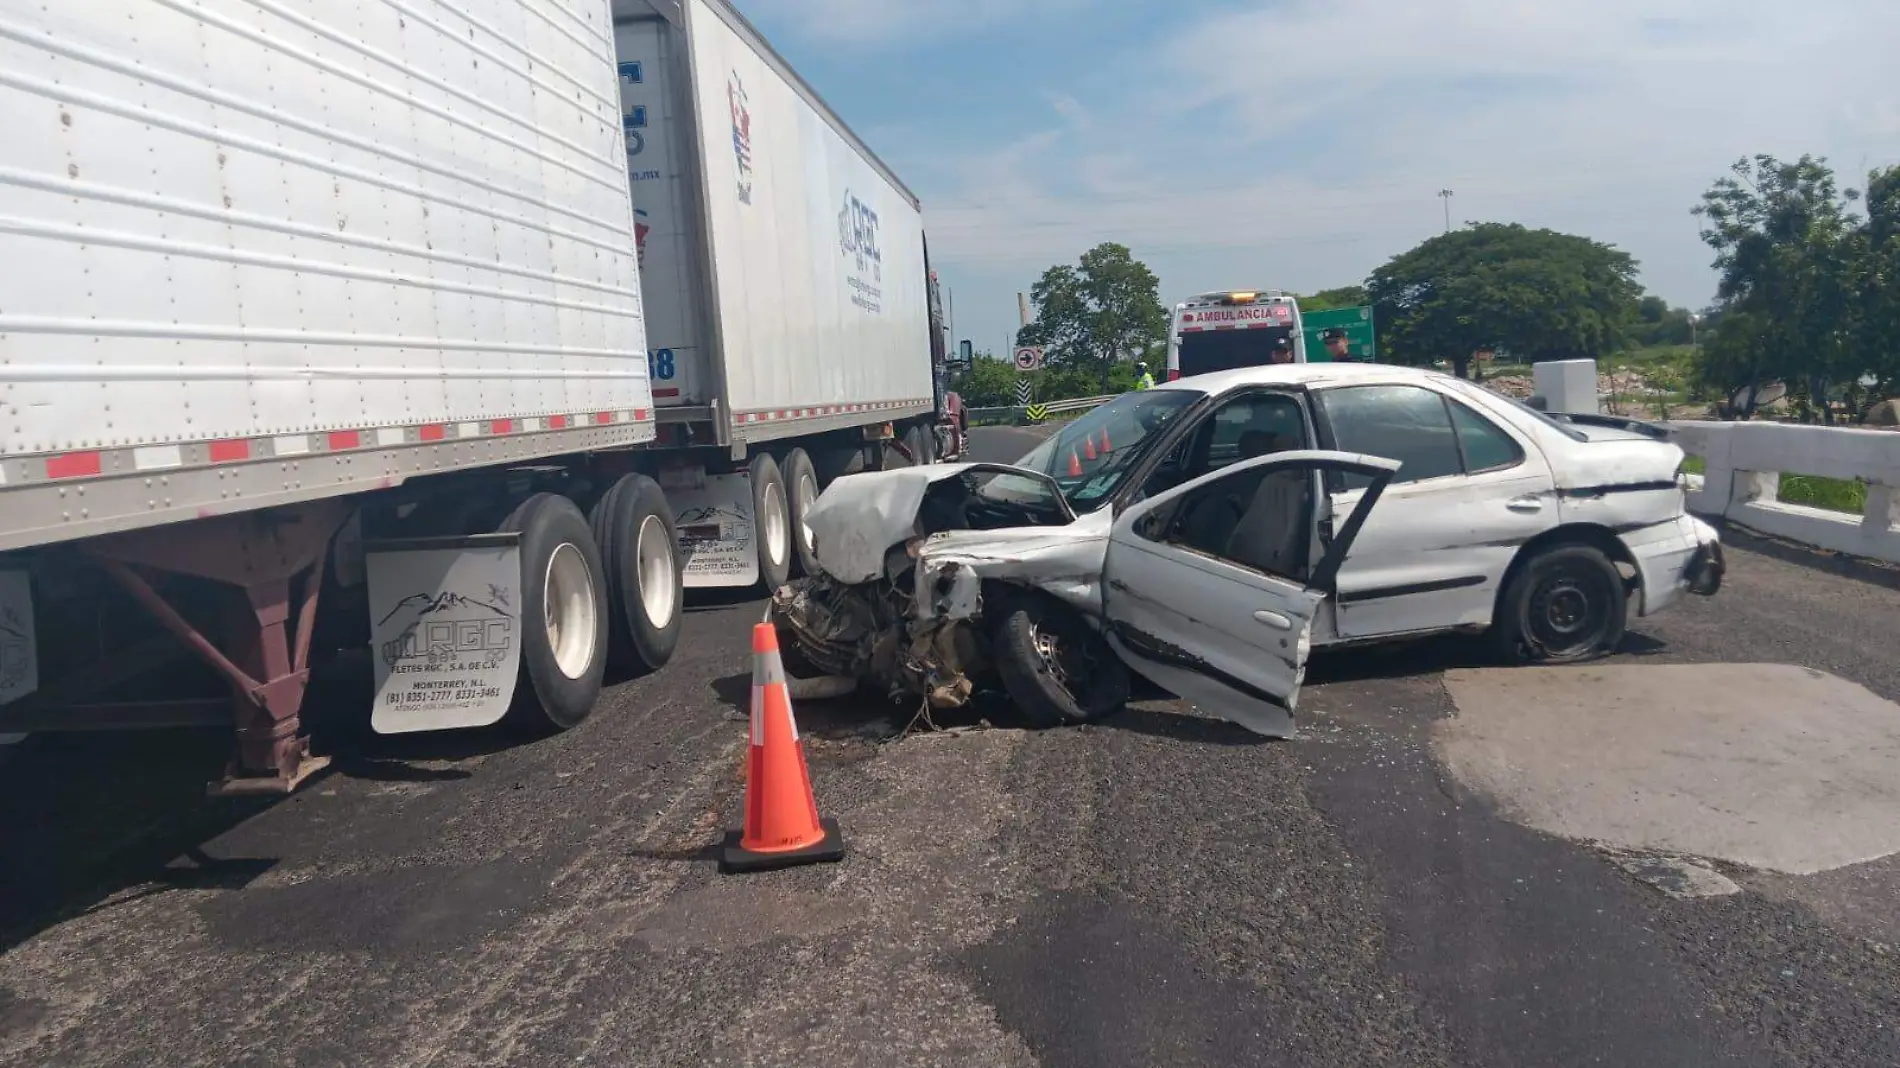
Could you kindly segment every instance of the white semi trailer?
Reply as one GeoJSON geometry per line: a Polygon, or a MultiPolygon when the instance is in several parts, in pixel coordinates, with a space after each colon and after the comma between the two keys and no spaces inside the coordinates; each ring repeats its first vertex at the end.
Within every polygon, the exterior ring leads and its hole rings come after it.
{"type": "Polygon", "coordinates": [[[674,651],[684,587],[778,585],[811,554],[801,514],[828,478],[850,470],[932,458],[944,351],[917,201],[725,0],[197,0],[0,1],[0,397],[0,733],[232,723],[238,739],[222,792],[288,791],[319,767],[300,724],[309,667],[328,650],[367,647],[376,666],[375,727],[390,732],[481,726],[506,718],[559,730],[587,716],[611,658],[658,668],[674,651]]]}

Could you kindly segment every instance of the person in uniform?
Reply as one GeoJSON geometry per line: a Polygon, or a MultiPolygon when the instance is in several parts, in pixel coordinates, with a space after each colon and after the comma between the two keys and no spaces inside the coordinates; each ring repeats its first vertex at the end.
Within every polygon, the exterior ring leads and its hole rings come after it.
{"type": "Polygon", "coordinates": [[[1345,329],[1334,326],[1323,331],[1321,337],[1325,349],[1333,361],[1344,362],[1352,359],[1349,349],[1345,329]]]}
{"type": "Polygon", "coordinates": [[[1136,389],[1141,390],[1146,390],[1154,388],[1156,384],[1155,380],[1146,365],[1145,361],[1136,361],[1135,368],[1137,376],[1136,389]]]}
{"type": "Polygon", "coordinates": [[[1282,335],[1273,341],[1269,356],[1269,362],[1274,365],[1294,363],[1294,352],[1290,338],[1282,335]]]}

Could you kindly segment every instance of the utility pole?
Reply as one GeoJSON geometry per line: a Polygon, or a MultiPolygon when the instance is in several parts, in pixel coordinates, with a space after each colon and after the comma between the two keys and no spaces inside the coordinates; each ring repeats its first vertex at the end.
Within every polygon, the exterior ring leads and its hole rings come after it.
{"type": "Polygon", "coordinates": [[[1451,229],[1450,206],[1450,200],[1454,195],[1454,191],[1448,188],[1443,188],[1437,194],[1444,202],[1445,224],[1445,231],[1448,235],[1451,229]]]}
{"type": "Polygon", "coordinates": [[[1025,293],[1019,292],[1017,295],[1018,300],[1020,325],[1025,327],[1029,325],[1030,319],[1027,300],[1025,293]]]}

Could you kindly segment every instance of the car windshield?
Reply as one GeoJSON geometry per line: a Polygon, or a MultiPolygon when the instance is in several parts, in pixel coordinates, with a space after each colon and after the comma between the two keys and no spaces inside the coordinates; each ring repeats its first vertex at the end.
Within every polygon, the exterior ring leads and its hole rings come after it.
{"type": "Polygon", "coordinates": [[[1055,432],[1050,438],[1018,461],[1016,465],[1051,475],[1077,514],[1095,510],[1113,494],[1145,451],[1147,443],[1182,410],[1205,396],[1202,392],[1185,389],[1163,389],[1132,392],[1099,407],[1055,432]]]}

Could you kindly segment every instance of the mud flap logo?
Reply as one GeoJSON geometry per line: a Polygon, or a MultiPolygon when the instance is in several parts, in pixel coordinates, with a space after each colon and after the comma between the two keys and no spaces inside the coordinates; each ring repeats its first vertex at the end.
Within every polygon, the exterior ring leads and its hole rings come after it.
{"type": "Polygon", "coordinates": [[[449,548],[436,541],[425,548],[393,549],[388,542],[368,554],[372,634],[377,692],[371,723],[380,734],[484,726],[499,720],[511,702],[519,662],[520,620],[518,549],[513,544],[501,545],[470,538],[468,548],[449,548]]]}
{"type": "Polygon", "coordinates": [[[22,698],[37,690],[37,651],[28,576],[21,572],[0,572],[0,705],[22,698]]]}

